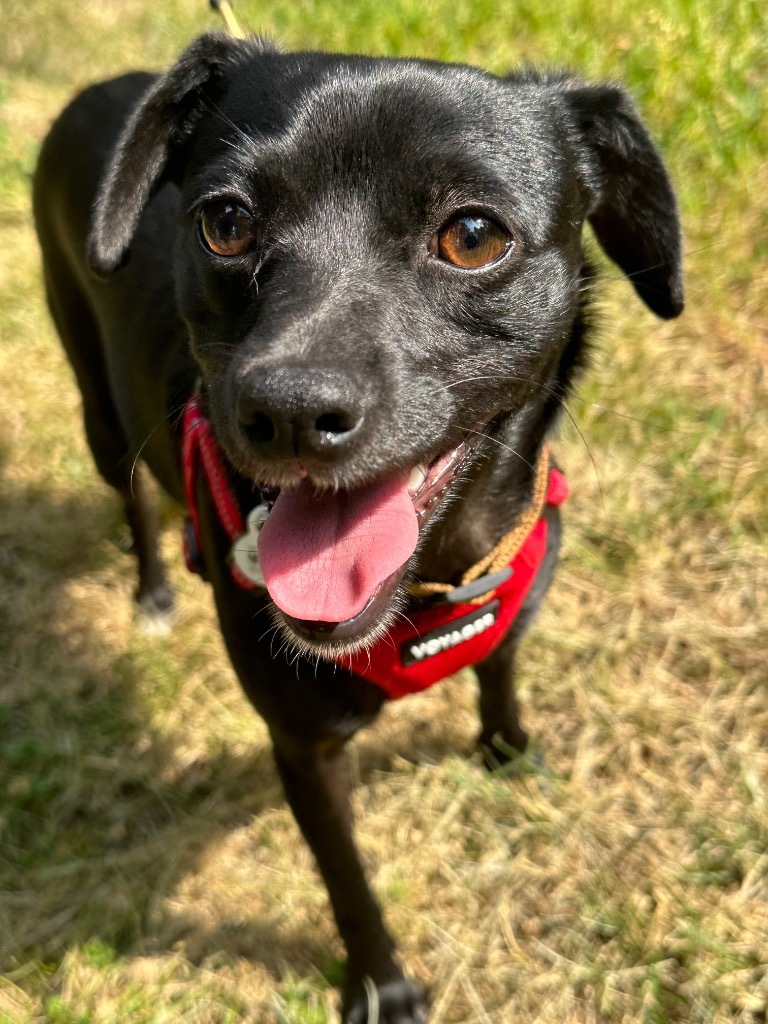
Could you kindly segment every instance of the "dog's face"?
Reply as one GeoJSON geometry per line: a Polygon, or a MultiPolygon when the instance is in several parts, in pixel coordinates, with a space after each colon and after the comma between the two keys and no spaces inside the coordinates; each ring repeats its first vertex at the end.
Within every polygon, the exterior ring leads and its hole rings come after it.
{"type": "Polygon", "coordinates": [[[471,478],[492,444],[514,441],[532,456],[551,422],[575,367],[585,279],[581,234],[588,217],[606,251],[630,274],[641,298],[662,317],[676,315],[682,305],[679,271],[679,230],[672,192],[660,160],[622,91],[584,86],[568,77],[500,79],[473,69],[429,63],[272,52],[263,46],[211,36],[199,40],[151,91],[128,125],[99,199],[91,243],[92,262],[111,270],[127,245],[148,192],[165,174],[180,185],[182,218],[174,245],[177,298],[202,375],[217,438],[237,471],[268,489],[275,506],[260,536],[260,555],[269,590],[289,629],[319,650],[372,637],[396,602],[416,549],[463,478],[471,478]],[[137,162],[147,173],[129,181],[137,162]]]}

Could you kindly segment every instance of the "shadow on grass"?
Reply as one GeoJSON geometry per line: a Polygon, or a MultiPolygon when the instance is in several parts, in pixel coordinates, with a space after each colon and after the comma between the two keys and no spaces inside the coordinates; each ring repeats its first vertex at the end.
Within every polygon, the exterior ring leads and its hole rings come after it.
{"type": "MultiPolygon", "coordinates": [[[[257,737],[252,754],[236,757],[223,743],[201,756],[181,757],[146,705],[146,658],[125,642],[112,645],[111,602],[128,607],[132,584],[116,570],[126,541],[117,501],[102,488],[84,497],[53,497],[40,487],[13,492],[6,486],[0,516],[0,777],[5,792],[0,815],[0,971],[12,971],[32,961],[55,967],[69,949],[96,941],[107,944],[119,955],[152,955],[173,949],[189,929],[183,914],[167,909],[166,901],[181,880],[196,873],[209,848],[283,800],[268,744],[257,737]],[[89,612],[90,588],[96,601],[89,612]]],[[[238,921],[212,928],[200,955],[219,948],[252,957],[279,975],[288,963],[329,961],[329,951],[307,939],[299,927],[282,942],[267,930],[246,928],[247,907],[238,921]]],[[[173,658],[160,665],[173,672],[173,658]]]]}

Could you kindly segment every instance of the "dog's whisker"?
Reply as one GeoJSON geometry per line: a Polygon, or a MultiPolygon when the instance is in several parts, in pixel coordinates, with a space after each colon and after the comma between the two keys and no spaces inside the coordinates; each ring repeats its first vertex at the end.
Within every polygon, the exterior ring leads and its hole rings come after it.
{"type": "Polygon", "coordinates": [[[406,615],[401,609],[396,608],[392,610],[396,617],[401,619],[407,623],[414,631],[418,631],[418,628],[411,618],[406,615]]]}
{"type": "Polygon", "coordinates": [[[182,414],[185,406],[181,405],[171,409],[160,416],[135,453],[133,457],[129,474],[129,492],[131,497],[135,497],[134,482],[136,470],[143,451],[155,433],[167,422],[171,422],[175,416],[176,418],[174,424],[178,423],[178,416],[182,414]]]}
{"type": "MultiPolygon", "coordinates": [[[[537,386],[559,400],[560,407],[571,422],[585,448],[590,459],[599,493],[601,504],[603,504],[603,493],[598,468],[589,444],[570,407],[559,390],[544,383],[535,381],[528,378],[504,374],[488,374],[484,375],[478,375],[451,382],[441,390],[480,380],[510,380],[537,386]]],[[[497,439],[483,432],[467,427],[463,427],[467,432],[479,434],[504,447],[508,447],[497,439]]],[[[512,453],[517,455],[531,468],[530,464],[517,452],[509,448],[512,453]]]]}
{"type": "MultiPolygon", "coordinates": [[[[649,264],[634,271],[617,273],[601,270],[589,277],[590,282],[598,282],[602,280],[611,281],[617,281],[627,279],[632,280],[647,273],[662,269],[669,264],[665,261],[654,264],[649,264]]],[[[712,242],[683,252],[683,257],[687,259],[694,255],[725,245],[727,243],[720,241],[712,242]]],[[[663,288],[654,288],[653,292],[662,295],[666,293],[663,288]]]]}
{"type": "Polygon", "coordinates": [[[510,374],[502,372],[491,374],[475,375],[450,382],[435,390],[435,393],[453,388],[468,383],[485,380],[509,382],[526,384],[544,391],[561,400],[562,396],[561,391],[542,381],[538,381],[532,378],[510,374]]]}
{"type": "Polygon", "coordinates": [[[197,350],[200,355],[219,354],[226,356],[231,354],[237,352],[240,346],[238,342],[224,341],[217,341],[212,341],[198,342],[197,350]]]}
{"type": "Polygon", "coordinates": [[[259,642],[263,641],[271,634],[276,634],[279,630],[279,626],[275,624],[271,624],[259,637],[259,642]]]}
{"type": "Polygon", "coordinates": [[[183,403],[172,407],[159,418],[133,456],[129,477],[129,491],[132,497],[135,497],[134,484],[135,473],[143,451],[153,436],[166,422],[170,423],[172,428],[176,428],[187,404],[183,403]]]}
{"type": "MultiPolygon", "coordinates": [[[[242,129],[225,114],[217,103],[207,95],[202,94],[202,98],[212,113],[237,134],[241,141],[246,143],[249,148],[253,147],[256,141],[253,135],[246,132],[242,129]]],[[[227,141],[223,139],[219,141],[227,141]]],[[[227,144],[233,145],[231,142],[227,144]]]]}
{"type": "Polygon", "coordinates": [[[476,435],[487,439],[513,454],[528,467],[533,470],[534,468],[528,460],[520,453],[499,439],[483,431],[467,427],[464,428],[467,433],[476,435]]]}
{"type": "Polygon", "coordinates": [[[590,408],[624,419],[628,421],[644,425],[648,425],[650,421],[646,419],[634,416],[621,412],[617,409],[605,406],[599,403],[591,403],[590,408]]]}

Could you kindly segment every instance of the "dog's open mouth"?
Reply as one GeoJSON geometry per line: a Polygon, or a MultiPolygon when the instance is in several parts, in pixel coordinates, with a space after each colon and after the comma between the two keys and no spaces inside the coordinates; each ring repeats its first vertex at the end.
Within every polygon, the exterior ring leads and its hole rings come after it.
{"type": "Polygon", "coordinates": [[[428,465],[423,464],[354,491],[318,491],[309,480],[302,480],[297,486],[280,492],[258,538],[260,568],[271,598],[294,632],[311,642],[349,647],[358,639],[363,640],[388,609],[395,590],[403,578],[417,546],[421,530],[448,493],[480,436],[466,440],[428,465]]]}

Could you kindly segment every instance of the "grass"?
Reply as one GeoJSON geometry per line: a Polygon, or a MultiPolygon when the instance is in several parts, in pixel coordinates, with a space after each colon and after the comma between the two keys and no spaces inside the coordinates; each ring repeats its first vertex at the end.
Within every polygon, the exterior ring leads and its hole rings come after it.
{"type": "MultiPolygon", "coordinates": [[[[630,86],[664,151],[680,193],[686,229],[688,312],[672,325],[652,320],[609,266],[599,295],[603,329],[594,365],[573,403],[556,448],[573,486],[562,569],[521,660],[520,694],[537,752],[514,778],[486,777],[473,754],[475,688],[469,675],[392,708],[352,745],[354,804],[366,863],[410,971],[431,985],[432,1023],[755,1024],[768,1019],[768,701],[765,666],[768,635],[767,325],[768,177],[763,116],[768,32],[759,2],[565,0],[554,9],[526,0],[399,0],[342,5],[334,0],[277,0],[268,7],[242,0],[237,10],[252,29],[277,36],[286,47],[321,47],[466,60],[500,71],[521,62],[575,66],[587,77],[621,79],[630,86]]],[[[29,210],[28,177],[49,121],[77,87],[126,67],[163,67],[194,34],[213,23],[202,0],[103,0],[99,4],[5,0],[0,48],[0,756],[0,1024],[324,1024],[335,1019],[342,953],[314,867],[281,796],[264,727],[242,697],[220,644],[207,590],[180,567],[177,512],[164,504],[164,544],[180,600],[180,622],[171,638],[146,638],[132,620],[133,567],[116,502],[96,476],[83,443],[76,392],[44,308],[29,210]]]]}

